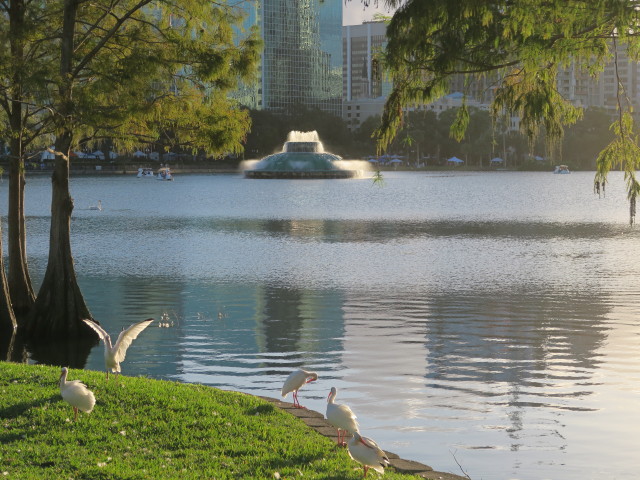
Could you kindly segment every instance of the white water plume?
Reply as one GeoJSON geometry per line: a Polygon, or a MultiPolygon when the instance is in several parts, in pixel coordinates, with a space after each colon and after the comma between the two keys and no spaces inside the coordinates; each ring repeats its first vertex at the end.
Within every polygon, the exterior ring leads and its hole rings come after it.
{"type": "Polygon", "coordinates": [[[309,131],[305,132],[301,131],[297,131],[293,130],[295,131],[290,131],[287,137],[287,142],[315,142],[319,145],[317,151],[321,153],[324,152],[324,148],[319,138],[317,131],[309,131]]]}

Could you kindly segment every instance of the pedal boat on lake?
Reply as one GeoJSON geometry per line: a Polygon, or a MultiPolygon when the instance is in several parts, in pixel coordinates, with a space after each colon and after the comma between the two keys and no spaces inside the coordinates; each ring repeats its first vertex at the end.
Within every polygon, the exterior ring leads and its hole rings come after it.
{"type": "Polygon", "coordinates": [[[138,168],[137,178],[151,178],[156,177],[152,168],[144,168],[140,167],[142,168],[138,168]]]}
{"type": "Polygon", "coordinates": [[[168,181],[172,181],[173,177],[171,171],[169,167],[163,167],[158,170],[157,175],[157,179],[159,180],[168,181]]]}

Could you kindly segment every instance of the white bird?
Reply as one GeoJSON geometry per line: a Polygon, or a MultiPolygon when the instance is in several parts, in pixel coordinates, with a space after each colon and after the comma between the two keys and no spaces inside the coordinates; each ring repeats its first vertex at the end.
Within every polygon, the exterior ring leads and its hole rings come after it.
{"type": "Polygon", "coordinates": [[[326,417],[329,423],[337,429],[338,438],[337,443],[342,446],[346,445],[345,438],[346,432],[352,434],[359,431],[359,428],[356,415],[352,411],[349,406],[342,404],[338,404],[334,403],[337,393],[337,389],[332,387],[327,399],[326,417]]]}
{"type": "Polygon", "coordinates": [[[364,478],[367,474],[369,468],[371,468],[384,475],[384,467],[389,466],[389,460],[383,450],[370,438],[361,436],[358,432],[354,432],[352,437],[348,443],[348,451],[352,459],[362,464],[364,468],[364,478]]]}
{"type": "Polygon", "coordinates": [[[288,393],[292,392],[294,401],[293,404],[295,408],[305,408],[300,405],[297,394],[300,388],[307,383],[317,380],[318,376],[317,373],[299,369],[290,374],[285,381],[281,391],[282,398],[285,398],[288,393]]]}
{"type": "Polygon", "coordinates": [[[106,370],[106,377],[108,380],[109,370],[117,374],[121,372],[120,363],[124,361],[127,349],[143,330],[149,326],[155,320],[152,318],[131,325],[120,333],[114,346],[112,344],[111,339],[108,333],[99,325],[92,320],[84,319],[83,321],[96,332],[104,343],[104,354],[106,370]]]}
{"type": "Polygon", "coordinates": [[[59,385],[62,398],[73,407],[75,415],[73,421],[77,420],[78,410],[88,413],[92,411],[96,401],[93,393],[82,383],[79,380],[67,381],[68,368],[63,366],[60,377],[59,385]]]}
{"type": "Polygon", "coordinates": [[[97,205],[92,205],[88,208],[91,210],[97,210],[102,211],[102,207],[101,200],[98,200],[97,205]]]}

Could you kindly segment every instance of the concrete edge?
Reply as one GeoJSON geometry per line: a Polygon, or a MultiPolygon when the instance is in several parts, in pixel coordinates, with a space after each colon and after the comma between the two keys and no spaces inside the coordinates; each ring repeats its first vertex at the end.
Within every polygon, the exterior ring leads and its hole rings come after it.
{"type": "MultiPolygon", "coordinates": [[[[323,414],[316,411],[303,408],[295,408],[292,403],[282,401],[278,399],[270,397],[257,395],[258,397],[270,403],[276,407],[302,420],[305,424],[319,433],[337,442],[337,433],[335,428],[328,423],[323,414]]],[[[435,471],[429,466],[415,461],[402,459],[396,454],[391,452],[385,451],[389,459],[391,465],[397,472],[420,476],[425,479],[434,480],[468,480],[470,478],[445,472],[439,472],[435,471]]]]}

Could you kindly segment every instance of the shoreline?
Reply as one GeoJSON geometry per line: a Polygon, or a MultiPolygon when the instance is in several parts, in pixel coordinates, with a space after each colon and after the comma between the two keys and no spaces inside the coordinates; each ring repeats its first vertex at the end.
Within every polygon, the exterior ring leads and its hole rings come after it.
{"type": "MultiPolygon", "coordinates": [[[[156,163],[152,165],[140,163],[109,164],[101,165],[76,163],[70,165],[70,176],[79,175],[110,176],[123,175],[136,176],[139,168],[152,168],[154,172],[166,164],[156,163]]],[[[538,172],[553,173],[553,167],[529,169],[523,168],[482,168],[475,166],[452,167],[448,166],[429,166],[421,168],[406,166],[395,167],[385,166],[378,169],[372,166],[370,172],[393,172],[497,172],[538,172]]],[[[184,174],[237,174],[242,175],[244,170],[241,162],[237,164],[224,163],[192,164],[180,162],[168,164],[173,174],[177,175],[184,174]]],[[[44,168],[28,168],[24,171],[27,176],[34,176],[51,175],[53,171],[52,166],[48,165],[44,168]]],[[[8,165],[0,164],[4,171],[1,176],[10,176],[10,170],[8,165]]],[[[586,170],[573,170],[577,172],[586,170]]]]}
{"type": "MultiPolygon", "coordinates": [[[[282,401],[278,399],[270,397],[257,395],[257,397],[270,403],[276,407],[302,420],[306,425],[322,435],[330,438],[337,443],[337,436],[336,429],[328,423],[323,414],[316,411],[304,408],[295,408],[292,403],[282,401]]],[[[469,480],[469,477],[457,475],[452,473],[435,471],[432,467],[412,460],[407,460],[400,458],[397,454],[384,450],[389,459],[390,466],[400,473],[412,474],[430,480],[469,480]]]]}

